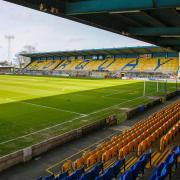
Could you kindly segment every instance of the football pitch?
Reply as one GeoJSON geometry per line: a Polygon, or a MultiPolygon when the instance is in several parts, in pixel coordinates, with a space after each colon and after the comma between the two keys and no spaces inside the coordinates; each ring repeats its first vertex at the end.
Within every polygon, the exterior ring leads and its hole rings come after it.
{"type": "Polygon", "coordinates": [[[124,119],[124,114],[122,108],[131,108],[151,101],[151,97],[164,95],[166,88],[167,92],[174,91],[176,87],[175,83],[168,83],[165,88],[165,82],[159,83],[159,92],[157,92],[157,82],[146,82],[146,96],[143,96],[144,85],[144,81],[110,79],[96,79],[74,78],[47,77],[0,75],[0,156],[13,152],[39,142],[50,137],[61,134],[96,121],[113,114],[118,114],[119,121],[124,119]]]}

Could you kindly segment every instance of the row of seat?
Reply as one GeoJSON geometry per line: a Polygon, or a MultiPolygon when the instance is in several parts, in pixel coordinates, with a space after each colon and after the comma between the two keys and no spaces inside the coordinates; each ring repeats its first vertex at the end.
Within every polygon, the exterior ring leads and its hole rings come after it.
{"type": "MultiPolygon", "coordinates": [[[[114,157],[117,157],[119,154],[119,159],[121,159],[128,154],[136,149],[137,149],[139,143],[141,143],[146,137],[151,136],[151,134],[156,131],[155,130],[159,128],[162,129],[161,126],[165,123],[169,121],[171,118],[171,121],[176,121],[179,117],[180,104],[179,102],[163,109],[159,112],[150,117],[146,120],[144,120],[140,122],[135,125],[130,129],[121,134],[112,137],[110,141],[103,142],[97,146],[96,150],[86,152],[78,159],[73,163],[70,161],[66,162],[62,167],[62,171],[65,172],[69,170],[70,168],[77,169],[81,167],[81,166],[90,167],[97,163],[98,162],[102,161],[104,163],[108,161],[114,157]]],[[[155,133],[155,137],[159,137],[159,131],[155,133]]],[[[164,126],[168,129],[171,124],[167,123],[168,127],[164,126]]]]}
{"type": "Polygon", "coordinates": [[[28,70],[44,70],[44,66],[45,68],[47,64],[48,66],[48,64],[53,62],[49,60],[48,60],[44,61],[34,61],[29,65],[25,68],[28,70]]]}
{"type": "Polygon", "coordinates": [[[161,64],[158,66],[158,64],[159,58],[153,58],[149,59],[139,58],[136,65],[136,62],[137,58],[116,58],[118,59],[108,58],[110,59],[102,60],[95,60],[89,59],[84,61],[83,59],[76,59],[71,61],[69,60],[43,60],[37,61],[39,60],[33,61],[26,68],[26,69],[31,70],[68,70],[66,71],[73,70],[81,70],[85,71],[102,70],[106,70],[112,72],[114,72],[122,70],[127,72],[132,70],[136,72],[152,72],[156,71],[161,72],[171,72],[176,73],[178,70],[179,63],[177,58],[173,58],[169,59],[161,58],[160,59],[161,64]],[[130,63],[135,64],[135,66],[134,67],[129,65],[130,63]]]}
{"type": "Polygon", "coordinates": [[[150,178],[150,180],[164,180],[169,174],[170,180],[171,178],[171,174],[173,166],[176,165],[176,169],[177,167],[177,160],[180,155],[180,146],[176,147],[174,147],[172,151],[165,160],[165,161],[158,166],[155,170],[153,174],[150,178]]]}
{"type": "MultiPolygon", "coordinates": [[[[176,120],[178,116],[177,112],[179,111],[177,110],[173,113],[170,114],[163,118],[162,116],[159,116],[159,118],[155,118],[154,120],[151,120],[145,124],[140,125],[140,129],[137,131],[133,132],[135,138],[126,145],[119,150],[119,157],[122,158],[122,157],[127,155],[131,152],[136,148],[137,148],[139,143],[141,143],[147,136],[147,141],[149,141],[151,139],[157,139],[155,138],[159,136],[159,131],[155,132],[156,129],[161,128],[162,123],[168,121],[168,120],[171,116],[175,116],[171,118],[174,120],[176,120]],[[137,137],[136,135],[137,133],[137,137]]],[[[140,153],[139,155],[141,155],[140,153]]]]}
{"type": "Polygon", "coordinates": [[[162,152],[169,143],[175,136],[180,130],[180,121],[179,121],[164,135],[160,140],[160,149],[162,152]]]}
{"type": "MultiPolygon", "coordinates": [[[[95,180],[111,180],[113,178],[117,178],[117,177],[120,173],[121,172],[121,168],[123,168],[123,166],[125,170],[125,160],[126,159],[124,159],[116,161],[114,165],[113,166],[109,168],[104,172],[100,175],[95,178],[95,180]]],[[[87,179],[82,179],[85,180],[87,179]]],[[[89,178],[88,180],[90,180],[89,178]]]]}
{"type": "Polygon", "coordinates": [[[121,175],[119,179],[122,180],[135,180],[138,176],[140,174],[144,174],[144,170],[147,163],[150,162],[151,162],[151,153],[147,153],[143,155],[139,158],[138,162],[137,162],[127,171],[122,175],[121,175]]]}
{"type": "MultiPolygon", "coordinates": [[[[136,147],[143,137],[142,136],[137,138],[138,134],[140,134],[146,130],[148,126],[148,121],[147,123],[146,121],[146,126],[143,125],[145,124],[141,124],[139,127],[139,129],[140,130],[136,131],[138,127],[139,126],[137,126],[130,131],[132,132],[126,133],[122,137],[115,140],[114,139],[114,143],[115,145],[116,143],[119,148],[122,148],[119,151],[120,158],[121,158],[126,155],[132,150],[136,147]],[[129,142],[130,143],[126,142],[127,138],[128,137],[130,141],[131,140],[133,139],[133,141],[129,142]],[[119,142],[117,141],[121,142],[121,144],[117,144],[119,142]],[[126,145],[127,143],[127,147],[126,145]],[[138,139],[135,139],[136,138],[138,139]],[[122,147],[123,146],[125,147],[122,147]]],[[[149,125],[150,127],[154,122],[155,121],[151,121],[151,123],[149,125]]],[[[107,159],[108,161],[108,158],[107,159]]]]}
{"type": "Polygon", "coordinates": [[[138,155],[140,155],[146,151],[156,140],[164,134],[167,130],[168,129],[174,125],[179,119],[179,115],[178,114],[180,113],[178,113],[172,117],[171,117],[167,122],[165,118],[163,119],[162,119],[151,127],[149,131],[152,133],[144,140],[138,145],[138,155]]]}
{"type": "MultiPolygon", "coordinates": [[[[48,180],[92,180],[96,179],[96,180],[104,178],[102,179],[107,180],[112,178],[110,177],[117,177],[120,172],[121,169],[124,165],[125,167],[125,159],[121,159],[123,160],[118,160],[113,166],[105,171],[103,171],[103,164],[101,163],[96,164],[90,171],[86,172],[84,172],[84,168],[81,168],[77,170],[73,173],[68,176],[67,173],[63,173],[59,175],[56,177],[50,176],[45,178],[52,178],[50,179],[45,179],[48,180]]],[[[40,180],[45,180],[43,179],[37,179],[40,180]]]]}
{"type": "MultiPolygon", "coordinates": [[[[146,165],[149,163],[151,167],[151,164],[152,152],[150,152],[142,155],[139,159],[131,168],[126,171],[125,170],[126,163],[125,159],[122,159],[117,161],[110,167],[104,171],[102,162],[97,164],[90,170],[91,171],[85,172],[84,167],[81,168],[69,175],[67,174],[69,173],[65,172],[55,177],[54,175],[47,176],[38,178],[37,180],[110,180],[114,178],[118,179],[118,176],[120,180],[132,180],[136,179],[139,175],[144,175],[146,165]],[[123,168],[125,172],[121,175],[123,168]]],[[[158,166],[155,170],[153,174],[150,178],[150,180],[162,180],[169,175],[171,178],[171,172],[174,165],[177,169],[177,160],[180,155],[180,146],[172,148],[172,151],[165,160],[165,161],[158,166]]]]}
{"type": "MultiPolygon", "coordinates": [[[[128,144],[119,150],[119,155],[120,157],[128,155],[131,152],[136,148],[138,148],[138,155],[140,155],[148,149],[146,148],[149,148],[152,142],[154,142],[163,132],[167,127],[168,129],[170,125],[168,122],[172,120],[167,120],[171,117],[170,116],[169,114],[167,117],[160,119],[157,122],[156,120],[152,121],[149,123],[147,129],[146,126],[142,127],[141,130],[138,130],[141,132],[137,138],[128,143],[128,144]],[[166,125],[165,127],[163,124],[164,122],[166,125]]],[[[170,119],[174,120],[172,121],[177,120],[178,116],[178,114],[176,114],[170,119]]]]}
{"type": "Polygon", "coordinates": [[[62,173],[55,177],[54,175],[51,175],[43,177],[40,177],[36,180],[76,180],[80,179],[80,178],[84,172],[84,168],[83,167],[79,169],[74,172],[74,173],[70,175],[69,176],[67,172],[62,173]]]}
{"type": "MultiPolygon", "coordinates": [[[[73,173],[69,175],[67,174],[69,173],[65,172],[55,177],[54,175],[47,176],[38,178],[37,180],[111,180],[112,178],[116,178],[120,176],[122,168],[123,169],[125,170],[125,159],[121,159],[121,160],[116,161],[113,166],[108,168],[107,170],[103,171],[103,164],[101,163],[96,164],[90,171],[86,172],[85,173],[84,168],[81,168],[77,170],[73,173]]],[[[129,172],[130,171],[133,177],[136,178],[139,173],[143,173],[145,168],[146,164],[151,161],[151,153],[146,153],[140,157],[138,162],[133,165],[130,170],[128,171],[121,175],[120,179],[123,180],[129,177],[129,172]]]]}

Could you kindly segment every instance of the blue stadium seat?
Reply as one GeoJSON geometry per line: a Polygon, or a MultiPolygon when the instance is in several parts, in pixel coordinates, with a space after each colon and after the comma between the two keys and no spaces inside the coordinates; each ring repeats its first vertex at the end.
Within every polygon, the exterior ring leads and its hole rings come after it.
{"type": "Polygon", "coordinates": [[[103,175],[96,177],[95,180],[105,180],[103,175]]]}
{"type": "Polygon", "coordinates": [[[156,169],[152,176],[151,175],[150,180],[154,180],[159,176],[161,175],[161,172],[164,166],[164,163],[161,163],[156,169]]]}
{"type": "Polygon", "coordinates": [[[81,176],[84,172],[84,168],[85,167],[81,168],[75,171],[71,176],[73,180],[77,180],[80,179],[81,176]]]}
{"type": "Polygon", "coordinates": [[[142,105],[143,106],[139,106],[139,110],[140,112],[144,112],[145,111],[145,107],[142,105]]]}
{"type": "Polygon", "coordinates": [[[149,163],[148,162],[151,158],[151,153],[147,153],[143,155],[139,158],[139,161],[144,161],[145,163],[149,163]]]}
{"type": "Polygon", "coordinates": [[[176,155],[172,155],[171,158],[170,157],[168,164],[169,162],[171,169],[173,167],[176,161],[175,156],[176,155]]]}
{"type": "Polygon", "coordinates": [[[113,171],[114,177],[117,177],[120,172],[122,166],[124,166],[125,160],[120,160],[116,162],[112,168],[113,168],[113,171]]]}
{"type": "Polygon", "coordinates": [[[129,170],[125,172],[119,179],[120,180],[134,180],[134,178],[131,170],[129,170]]]}
{"type": "Polygon", "coordinates": [[[92,179],[91,174],[90,172],[86,172],[88,173],[84,173],[81,177],[80,180],[91,180],[92,179]]]}
{"type": "Polygon", "coordinates": [[[134,178],[136,179],[138,176],[138,174],[142,173],[143,169],[143,163],[144,162],[140,161],[136,163],[131,167],[131,170],[134,178]]]}
{"type": "Polygon", "coordinates": [[[177,146],[174,152],[174,155],[176,166],[177,169],[177,160],[180,155],[180,145],[178,148],[177,146]]]}
{"type": "Polygon", "coordinates": [[[134,180],[135,179],[137,178],[139,174],[144,174],[144,170],[146,165],[151,159],[151,153],[148,153],[143,155],[139,158],[138,162],[137,162],[132,166],[130,170],[131,170],[134,180]]]}
{"type": "Polygon", "coordinates": [[[59,175],[59,176],[54,179],[55,180],[63,180],[64,178],[68,176],[67,172],[65,172],[59,175]]]}
{"type": "Polygon", "coordinates": [[[108,169],[103,173],[103,175],[105,179],[106,180],[111,180],[113,177],[113,168],[112,167],[108,169]]]}
{"type": "Polygon", "coordinates": [[[168,175],[169,173],[170,175],[171,169],[171,165],[169,163],[165,163],[167,164],[164,164],[164,166],[161,172],[161,175],[160,176],[165,179],[168,175]]]}
{"type": "Polygon", "coordinates": [[[176,146],[175,153],[178,157],[179,155],[180,157],[180,146],[178,146],[177,148],[176,146]]]}
{"type": "Polygon", "coordinates": [[[94,169],[90,169],[92,170],[88,173],[90,173],[92,178],[95,179],[98,175],[99,177],[99,174],[102,169],[102,163],[100,163],[96,165],[92,168],[94,169]]]}
{"type": "Polygon", "coordinates": [[[142,173],[144,173],[144,170],[147,163],[150,162],[150,166],[151,164],[151,152],[149,153],[147,153],[142,156],[139,158],[139,163],[141,160],[142,164],[142,173]]]}
{"type": "Polygon", "coordinates": [[[164,162],[167,163],[168,163],[171,157],[172,157],[172,153],[170,153],[167,157],[164,162]]]}

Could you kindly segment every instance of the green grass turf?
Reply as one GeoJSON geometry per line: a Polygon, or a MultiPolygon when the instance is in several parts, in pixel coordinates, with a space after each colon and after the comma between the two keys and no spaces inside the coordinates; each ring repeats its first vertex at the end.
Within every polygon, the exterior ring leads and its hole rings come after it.
{"type": "MultiPolygon", "coordinates": [[[[0,77],[0,155],[6,154],[33,144],[48,138],[68,131],[98,120],[99,120],[112,114],[118,114],[119,119],[123,119],[124,114],[118,109],[123,108],[128,108],[137,106],[149,102],[150,100],[148,96],[164,95],[164,83],[159,83],[159,93],[156,92],[156,82],[146,82],[146,93],[147,97],[142,97],[143,91],[143,81],[122,80],[90,79],[59,78],[53,77],[42,77],[1,75],[0,77]],[[21,138],[20,137],[55,125],[55,127],[21,138]]],[[[169,83],[166,90],[171,91],[175,90],[175,84],[169,83]]]]}

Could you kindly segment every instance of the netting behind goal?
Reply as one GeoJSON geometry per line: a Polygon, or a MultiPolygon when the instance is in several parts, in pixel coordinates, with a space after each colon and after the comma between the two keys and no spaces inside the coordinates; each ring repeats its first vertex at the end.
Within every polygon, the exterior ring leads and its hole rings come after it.
{"type": "Polygon", "coordinates": [[[179,89],[179,83],[175,80],[176,81],[168,80],[162,79],[164,80],[160,79],[156,79],[158,80],[145,80],[144,83],[143,94],[146,96],[153,96],[157,95],[161,96],[165,95],[170,92],[177,91],[175,90],[179,89]]]}

